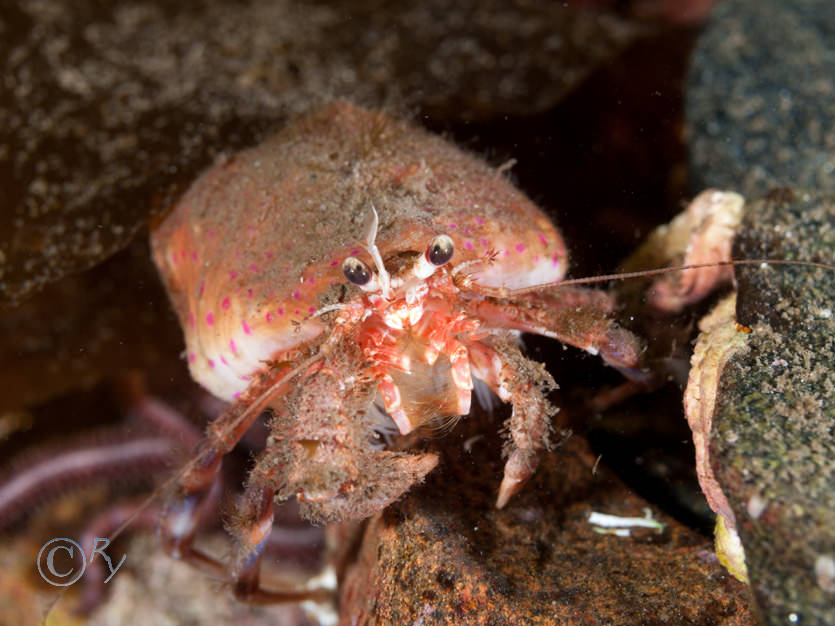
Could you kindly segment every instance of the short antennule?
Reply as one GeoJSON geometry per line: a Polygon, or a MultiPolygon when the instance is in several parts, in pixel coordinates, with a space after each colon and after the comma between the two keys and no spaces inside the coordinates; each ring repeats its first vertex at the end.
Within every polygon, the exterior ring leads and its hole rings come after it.
{"type": "Polygon", "coordinates": [[[371,209],[372,213],[372,217],[365,240],[363,245],[371,256],[377,269],[378,279],[383,297],[388,299],[390,292],[390,276],[385,267],[380,253],[375,242],[378,228],[379,220],[376,210],[372,204],[371,209]]]}

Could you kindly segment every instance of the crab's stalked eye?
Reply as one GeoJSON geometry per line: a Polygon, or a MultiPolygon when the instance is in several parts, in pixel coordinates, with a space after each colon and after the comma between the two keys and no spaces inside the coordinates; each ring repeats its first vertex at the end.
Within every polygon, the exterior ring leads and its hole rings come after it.
{"type": "Polygon", "coordinates": [[[368,266],[356,257],[350,256],[342,262],[342,270],[345,277],[352,283],[361,287],[369,284],[373,276],[371,271],[368,266]]]}
{"type": "Polygon", "coordinates": [[[426,251],[426,257],[434,266],[441,266],[447,263],[452,257],[454,250],[454,244],[452,239],[444,233],[435,237],[430,243],[426,251]]]}

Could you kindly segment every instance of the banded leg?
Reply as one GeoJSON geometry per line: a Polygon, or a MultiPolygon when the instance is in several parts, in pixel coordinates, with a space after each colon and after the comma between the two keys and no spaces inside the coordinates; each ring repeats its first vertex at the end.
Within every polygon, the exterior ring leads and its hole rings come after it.
{"type": "Polygon", "coordinates": [[[261,564],[265,550],[270,540],[273,525],[275,489],[272,477],[264,476],[273,472],[264,467],[267,464],[259,462],[250,477],[238,513],[238,517],[234,525],[234,531],[238,538],[238,554],[236,560],[234,574],[235,579],[234,594],[241,601],[256,604],[298,603],[307,600],[318,602],[331,600],[333,592],[327,589],[307,589],[301,588],[281,590],[269,590],[262,587],[260,582],[261,564]]]}
{"type": "Polygon", "coordinates": [[[485,342],[474,342],[470,348],[470,356],[475,375],[485,381],[503,401],[512,403],[512,413],[507,423],[510,439],[505,449],[507,459],[496,503],[496,508],[503,508],[514,494],[518,492],[526,480],[533,475],[537,467],[539,452],[550,446],[551,420],[558,410],[546,399],[546,392],[557,387],[553,379],[543,366],[524,357],[512,337],[494,339],[489,347],[485,342]]]}
{"type": "Polygon", "coordinates": [[[164,516],[163,538],[165,547],[174,557],[183,559],[212,574],[226,577],[226,568],[223,563],[193,547],[193,539],[198,523],[208,506],[207,496],[215,483],[223,456],[232,450],[264,409],[277,398],[286,394],[290,387],[288,383],[280,384],[284,371],[264,375],[250,387],[240,399],[229,406],[226,411],[208,426],[205,439],[199,444],[195,458],[189,463],[178,478],[179,499],[167,507],[164,516]]]}

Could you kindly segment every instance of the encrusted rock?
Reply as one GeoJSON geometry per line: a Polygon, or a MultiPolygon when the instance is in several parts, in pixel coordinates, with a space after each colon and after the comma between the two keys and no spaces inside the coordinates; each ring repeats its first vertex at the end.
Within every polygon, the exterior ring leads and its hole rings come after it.
{"type": "Polygon", "coordinates": [[[647,503],[630,492],[602,465],[598,465],[583,439],[574,436],[544,460],[534,480],[502,511],[492,507],[500,470],[494,456],[499,442],[488,433],[479,439],[472,423],[456,427],[471,433],[447,438],[442,470],[432,473],[423,486],[369,521],[356,560],[343,578],[341,590],[341,624],[347,624],[588,624],[643,624],[649,615],[658,624],[706,623],[719,624],[750,624],[754,618],[749,611],[745,587],[727,574],[712,554],[710,542],[656,511],[651,512],[666,526],[662,532],[647,527],[626,529],[630,536],[619,536],[589,523],[592,511],[642,519],[647,503]]]}
{"type": "MultiPolygon", "coordinates": [[[[748,575],[764,619],[769,625],[800,621],[811,624],[835,624],[835,598],[828,567],[835,544],[835,388],[835,270],[797,266],[737,266],[738,291],[735,318],[720,309],[704,323],[688,391],[688,414],[697,444],[700,481],[711,505],[733,532],[734,526],[743,544],[748,575]]],[[[835,195],[823,193],[805,193],[782,189],[748,206],[734,245],[733,258],[770,258],[835,263],[835,195]]]]}
{"type": "Polygon", "coordinates": [[[734,189],[747,197],[758,197],[777,185],[835,190],[835,55],[835,14],[831,0],[724,0],[717,4],[694,51],[686,95],[686,116],[689,129],[690,171],[692,188],[697,189],[713,186],[734,189]]]}

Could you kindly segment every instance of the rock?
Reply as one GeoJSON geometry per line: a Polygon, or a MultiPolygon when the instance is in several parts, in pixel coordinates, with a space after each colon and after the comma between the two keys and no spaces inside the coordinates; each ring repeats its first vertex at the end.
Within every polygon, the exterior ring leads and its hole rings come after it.
{"type": "Polygon", "coordinates": [[[133,368],[158,373],[167,372],[170,377],[181,377],[176,359],[171,358],[181,347],[182,333],[168,306],[167,299],[150,259],[146,241],[134,241],[126,248],[90,270],[71,275],[48,285],[44,289],[16,305],[0,302],[0,388],[16,390],[0,397],[0,412],[25,410],[73,389],[88,388],[104,377],[133,368]]]}
{"type": "Polygon", "coordinates": [[[288,115],[327,99],[346,96],[362,104],[420,110],[451,119],[489,118],[509,114],[527,114],[547,109],[598,64],[634,40],[641,30],[614,15],[570,10],[560,5],[440,0],[407,7],[333,1],[306,4],[303,9],[290,1],[255,0],[233,3],[207,1],[188,6],[156,0],[121,0],[104,4],[90,0],[47,0],[5,3],[0,20],[0,65],[5,82],[0,99],[0,268],[0,298],[16,300],[69,273],[86,270],[125,246],[146,220],[151,208],[163,209],[218,153],[256,144],[277,129],[288,115]]]}
{"type": "Polygon", "coordinates": [[[694,51],[686,96],[686,115],[689,131],[691,185],[693,189],[715,187],[731,189],[749,197],[762,196],[771,186],[782,185],[835,190],[835,55],[835,14],[830,0],[725,0],[717,5],[694,51]]]}
{"type": "MultiPolygon", "coordinates": [[[[470,419],[445,440],[444,467],[430,475],[425,484],[368,522],[355,563],[348,567],[341,586],[341,624],[592,624],[644,624],[649,616],[657,624],[707,623],[716,624],[751,624],[746,588],[724,572],[711,551],[711,543],[663,514],[664,532],[638,527],[627,537],[598,533],[588,520],[592,511],[642,518],[647,503],[630,492],[603,466],[595,467],[595,459],[584,440],[575,436],[545,458],[533,480],[502,511],[492,508],[501,473],[498,440],[491,432],[476,440],[477,420],[470,419]]],[[[495,424],[484,424],[483,429],[495,429],[495,424]]]]}
{"type": "MultiPolygon", "coordinates": [[[[155,536],[135,536],[125,549],[127,567],[115,574],[108,586],[108,599],[84,622],[92,626],[105,626],[109,624],[129,623],[138,626],[150,626],[158,624],[237,624],[249,626],[263,626],[279,624],[283,626],[313,626],[317,622],[306,615],[299,605],[278,605],[258,607],[241,603],[223,583],[196,572],[192,565],[176,560],[159,548],[159,539],[155,536]]],[[[215,537],[223,547],[226,537],[215,537]]]]}
{"type": "MultiPolygon", "coordinates": [[[[708,487],[720,512],[733,521],[743,545],[749,580],[767,624],[835,624],[835,598],[830,568],[835,550],[835,437],[832,430],[835,414],[835,270],[772,265],[736,267],[738,290],[735,320],[746,336],[727,358],[718,359],[720,371],[710,432],[706,437],[710,467],[722,493],[708,487]]],[[[835,264],[835,197],[830,193],[803,193],[784,189],[748,206],[734,245],[733,257],[809,260],[835,264]]]]}

